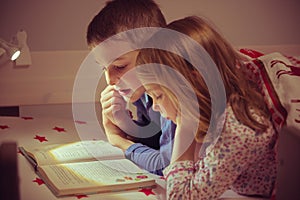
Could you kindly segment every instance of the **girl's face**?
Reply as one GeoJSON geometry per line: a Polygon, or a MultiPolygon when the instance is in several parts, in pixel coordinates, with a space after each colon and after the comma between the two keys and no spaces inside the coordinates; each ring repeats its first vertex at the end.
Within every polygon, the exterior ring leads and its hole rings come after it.
{"type": "Polygon", "coordinates": [[[174,103],[175,101],[174,99],[170,99],[172,98],[160,85],[154,84],[148,84],[143,87],[146,89],[146,93],[153,99],[153,106],[152,106],[154,111],[158,111],[164,118],[172,120],[176,125],[176,123],[178,115],[178,111],[174,103]]]}

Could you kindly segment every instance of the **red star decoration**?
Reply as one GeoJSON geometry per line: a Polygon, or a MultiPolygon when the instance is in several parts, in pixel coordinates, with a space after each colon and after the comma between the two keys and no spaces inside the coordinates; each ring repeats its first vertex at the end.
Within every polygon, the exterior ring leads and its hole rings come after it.
{"type": "Polygon", "coordinates": [[[67,131],[63,128],[57,127],[56,126],[52,129],[55,130],[58,132],[65,132],[67,131]]]}
{"type": "Polygon", "coordinates": [[[0,129],[8,129],[9,127],[10,126],[4,125],[0,125],[0,129]]]}
{"type": "Polygon", "coordinates": [[[38,178],[37,178],[34,180],[32,181],[35,182],[39,185],[45,184],[44,183],[44,181],[42,179],[38,178]]]}
{"type": "Polygon", "coordinates": [[[77,199],[85,198],[89,197],[86,195],[76,195],[77,199]]]}
{"type": "Polygon", "coordinates": [[[156,195],[155,194],[152,190],[151,188],[144,188],[140,190],[139,191],[139,192],[143,192],[146,196],[148,196],[152,194],[152,195],[156,195]]]}
{"type": "Polygon", "coordinates": [[[39,140],[40,142],[44,142],[49,141],[45,138],[47,137],[37,135],[33,138],[39,140]]]}
{"type": "Polygon", "coordinates": [[[75,123],[80,124],[87,124],[87,122],[78,120],[75,120],[75,123]]]}
{"type": "Polygon", "coordinates": [[[27,120],[33,120],[33,117],[21,117],[22,119],[27,120]]]}

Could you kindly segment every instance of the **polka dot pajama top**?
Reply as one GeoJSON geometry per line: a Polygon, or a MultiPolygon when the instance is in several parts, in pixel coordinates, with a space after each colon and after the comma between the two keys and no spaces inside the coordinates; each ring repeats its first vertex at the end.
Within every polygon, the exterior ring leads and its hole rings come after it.
{"type": "Polygon", "coordinates": [[[231,189],[239,194],[248,195],[258,195],[268,197],[271,195],[274,185],[276,177],[276,160],[275,147],[277,135],[270,121],[262,119],[263,118],[253,114],[253,116],[258,118],[260,121],[264,120],[266,124],[269,124],[269,128],[263,133],[257,133],[252,129],[240,123],[236,118],[231,107],[227,105],[226,114],[224,127],[213,148],[207,152],[206,156],[197,161],[179,161],[171,164],[163,171],[167,181],[167,195],[168,199],[186,199],[190,200],[215,199],[221,196],[226,190],[231,189]]]}

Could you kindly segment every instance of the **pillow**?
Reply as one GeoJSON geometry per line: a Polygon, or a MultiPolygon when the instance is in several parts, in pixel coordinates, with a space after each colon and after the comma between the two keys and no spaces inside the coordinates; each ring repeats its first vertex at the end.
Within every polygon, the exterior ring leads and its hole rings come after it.
{"type": "Polygon", "coordinates": [[[265,55],[256,51],[248,49],[241,49],[240,52],[250,57],[251,59],[245,62],[246,66],[247,75],[258,84],[260,90],[271,113],[273,122],[278,132],[284,126],[300,136],[300,66],[300,62],[297,58],[290,56],[286,56],[280,53],[276,52],[265,55]]]}
{"type": "Polygon", "coordinates": [[[279,53],[273,53],[258,57],[258,59],[263,63],[263,67],[261,68],[261,72],[264,76],[268,78],[268,83],[265,82],[265,84],[270,84],[273,88],[273,93],[277,93],[278,101],[286,111],[286,127],[300,136],[300,74],[300,66],[297,66],[297,63],[300,63],[296,58],[290,56],[288,57],[283,55],[279,53]]]}
{"type": "Polygon", "coordinates": [[[251,49],[243,48],[239,50],[242,54],[249,56],[251,58],[256,58],[264,55],[264,54],[258,51],[251,49]]]}

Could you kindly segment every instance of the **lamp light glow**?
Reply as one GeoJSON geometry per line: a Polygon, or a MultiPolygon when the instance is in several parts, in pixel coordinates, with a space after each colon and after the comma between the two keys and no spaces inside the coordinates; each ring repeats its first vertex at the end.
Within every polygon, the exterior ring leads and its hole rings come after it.
{"type": "Polygon", "coordinates": [[[14,66],[20,66],[24,67],[29,66],[32,64],[30,50],[27,44],[27,34],[25,30],[21,29],[22,30],[19,30],[15,36],[13,36],[12,42],[8,42],[0,38],[0,60],[5,62],[8,60],[14,61],[14,66]]]}
{"type": "Polygon", "coordinates": [[[12,62],[13,61],[17,59],[20,55],[21,51],[20,53],[20,50],[17,50],[11,57],[12,62]]]}
{"type": "Polygon", "coordinates": [[[8,56],[12,61],[16,60],[19,56],[21,52],[20,51],[17,45],[15,45],[5,41],[5,40],[0,39],[0,47],[2,47],[6,52],[8,56]]]}

